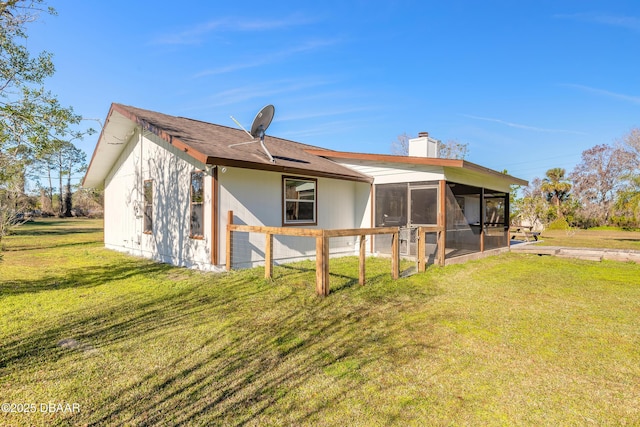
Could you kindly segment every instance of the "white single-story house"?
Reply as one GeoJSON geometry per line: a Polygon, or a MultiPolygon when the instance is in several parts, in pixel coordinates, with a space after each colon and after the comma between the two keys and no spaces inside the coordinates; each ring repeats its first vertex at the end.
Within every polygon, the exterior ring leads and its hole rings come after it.
{"type": "MultiPolygon", "coordinates": [[[[107,248],[177,265],[216,271],[224,270],[228,212],[233,210],[233,223],[261,226],[340,229],[398,226],[405,230],[403,252],[408,257],[416,252],[410,231],[414,226],[446,223],[446,257],[509,246],[509,194],[511,184],[526,185],[526,181],[462,160],[428,157],[435,141],[425,134],[411,141],[409,156],[384,155],[335,151],[269,136],[264,141],[272,158],[272,162],[259,143],[247,143],[251,138],[242,130],[113,103],[110,109],[83,182],[84,187],[104,187],[104,240],[107,248]]],[[[262,236],[249,233],[233,241],[233,260],[235,268],[259,265],[264,259],[262,236]]],[[[314,240],[291,236],[276,236],[276,263],[315,257],[314,240]]],[[[329,249],[332,254],[353,253],[356,237],[337,240],[329,249]]],[[[385,253],[390,243],[381,235],[368,244],[369,253],[385,253]]]]}

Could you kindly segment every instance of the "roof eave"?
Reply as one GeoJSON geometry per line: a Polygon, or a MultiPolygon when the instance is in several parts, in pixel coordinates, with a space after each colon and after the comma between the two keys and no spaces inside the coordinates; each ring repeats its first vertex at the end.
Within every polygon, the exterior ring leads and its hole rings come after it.
{"type": "Polygon", "coordinates": [[[194,149],[190,146],[171,134],[139,117],[125,107],[119,104],[114,104],[113,109],[129,119],[141,127],[143,131],[147,131],[153,134],[182,151],[186,153],[193,158],[203,163],[207,163],[207,156],[199,151],[194,149]]]}
{"type": "Polygon", "coordinates": [[[481,166],[464,160],[420,157],[363,153],[347,152],[319,149],[307,149],[306,151],[311,154],[327,158],[345,159],[374,161],[403,164],[424,165],[446,167],[465,169],[507,179],[516,185],[528,185],[528,181],[481,166]]]}
{"type": "Polygon", "coordinates": [[[302,168],[298,168],[277,163],[267,163],[251,162],[244,160],[239,160],[226,158],[214,157],[207,158],[205,163],[210,165],[242,168],[247,169],[268,171],[307,176],[327,178],[337,179],[373,184],[373,178],[363,174],[355,175],[340,174],[333,172],[327,172],[316,170],[302,168]]]}
{"type": "MultiPolygon", "coordinates": [[[[143,131],[147,131],[155,135],[195,159],[205,164],[207,160],[206,155],[194,149],[187,144],[158,127],[139,117],[124,106],[116,103],[112,103],[105,124],[102,129],[92,155],[87,171],[82,181],[82,186],[86,187],[92,170],[92,166],[96,164],[96,155],[101,147],[105,144],[105,134],[111,123],[114,113],[118,113],[132,122],[133,126],[139,126],[143,131]]],[[[97,187],[99,182],[103,184],[107,175],[105,174],[94,178],[89,182],[91,187],[97,187]]],[[[124,143],[119,151],[121,152],[125,145],[124,143]]]]}

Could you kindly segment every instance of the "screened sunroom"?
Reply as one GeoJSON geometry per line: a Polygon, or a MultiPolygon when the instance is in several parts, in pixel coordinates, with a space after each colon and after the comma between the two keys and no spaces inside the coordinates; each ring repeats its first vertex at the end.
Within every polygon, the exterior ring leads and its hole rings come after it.
{"type": "MultiPolygon", "coordinates": [[[[469,185],[443,181],[422,181],[381,184],[374,186],[374,222],[375,227],[392,226],[401,226],[400,241],[400,251],[403,256],[416,257],[419,241],[417,231],[419,227],[436,227],[444,223],[445,243],[445,258],[449,259],[465,255],[509,246],[509,193],[469,185]]],[[[437,232],[427,233],[424,241],[428,262],[433,262],[438,248],[437,232]]],[[[388,253],[391,249],[390,236],[380,236],[375,239],[375,252],[388,253]]]]}
{"type": "MultiPolygon", "coordinates": [[[[408,141],[408,156],[344,152],[325,150],[311,151],[373,178],[373,184],[370,197],[370,218],[363,218],[362,223],[376,227],[393,226],[401,227],[399,243],[401,255],[405,257],[417,257],[419,240],[423,243],[428,264],[437,259],[453,262],[466,256],[509,247],[509,195],[512,185],[528,185],[527,181],[461,159],[439,158],[439,141],[422,132],[418,137],[408,141]],[[421,226],[426,234],[423,239],[418,239],[418,230],[421,226]]],[[[375,253],[391,253],[391,236],[375,236],[371,250],[375,253]]]]}

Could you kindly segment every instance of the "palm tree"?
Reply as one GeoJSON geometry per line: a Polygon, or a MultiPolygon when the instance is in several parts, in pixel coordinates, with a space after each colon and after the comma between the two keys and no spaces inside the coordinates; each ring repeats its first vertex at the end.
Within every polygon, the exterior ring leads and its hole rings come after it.
{"type": "Polygon", "coordinates": [[[546,178],[544,178],[540,189],[545,193],[547,200],[553,204],[556,208],[558,218],[562,218],[562,214],[560,208],[561,203],[567,199],[572,186],[570,182],[566,179],[565,174],[566,172],[564,168],[552,168],[545,172],[546,178]]]}
{"type": "Polygon", "coordinates": [[[630,182],[628,187],[618,193],[616,202],[615,203],[615,207],[621,215],[626,216],[629,222],[627,225],[630,225],[636,227],[640,226],[640,175],[639,175],[629,177],[630,182]]]}

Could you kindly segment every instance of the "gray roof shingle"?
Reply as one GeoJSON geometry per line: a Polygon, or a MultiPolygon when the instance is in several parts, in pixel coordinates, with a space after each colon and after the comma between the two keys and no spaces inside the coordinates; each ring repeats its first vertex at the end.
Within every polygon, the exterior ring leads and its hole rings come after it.
{"type": "Polygon", "coordinates": [[[372,182],[372,178],[323,157],[308,152],[305,150],[323,150],[319,147],[270,136],[265,136],[265,144],[276,162],[272,164],[256,139],[255,143],[231,146],[250,141],[250,137],[242,130],[187,118],[169,115],[120,104],[113,104],[112,109],[126,116],[146,129],[173,144],[183,144],[188,152],[208,164],[248,168],[335,178],[366,182],[372,182]]]}

